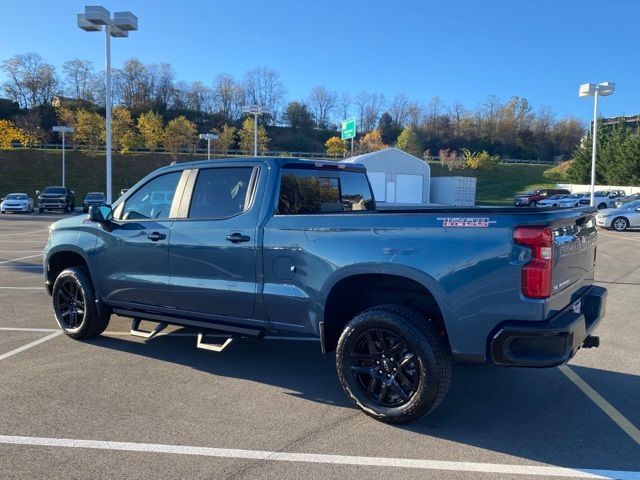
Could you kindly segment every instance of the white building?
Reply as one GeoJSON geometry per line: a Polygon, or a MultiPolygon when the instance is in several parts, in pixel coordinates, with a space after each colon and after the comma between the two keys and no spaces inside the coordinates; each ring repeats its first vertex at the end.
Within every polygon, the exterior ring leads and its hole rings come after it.
{"type": "Polygon", "coordinates": [[[368,177],[377,203],[397,205],[430,204],[430,185],[431,177],[430,168],[427,162],[404,151],[396,148],[388,148],[382,150],[356,156],[343,160],[343,162],[363,164],[366,168],[368,177]]]}

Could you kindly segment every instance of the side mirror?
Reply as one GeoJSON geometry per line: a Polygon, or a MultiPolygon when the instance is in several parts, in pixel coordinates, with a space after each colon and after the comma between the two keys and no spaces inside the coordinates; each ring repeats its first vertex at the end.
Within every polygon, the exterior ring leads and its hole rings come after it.
{"type": "Polygon", "coordinates": [[[110,222],[113,218],[113,211],[111,205],[94,205],[89,207],[88,216],[88,220],[98,223],[106,223],[110,222]]]}
{"type": "Polygon", "coordinates": [[[38,197],[40,195],[40,191],[38,190],[35,191],[35,192],[38,197]]]}
{"type": "Polygon", "coordinates": [[[4,201],[5,197],[1,197],[3,198],[0,198],[0,201],[4,201]]]}
{"type": "Polygon", "coordinates": [[[71,190],[70,189],[70,193],[74,195],[75,195],[75,191],[71,190]]]}

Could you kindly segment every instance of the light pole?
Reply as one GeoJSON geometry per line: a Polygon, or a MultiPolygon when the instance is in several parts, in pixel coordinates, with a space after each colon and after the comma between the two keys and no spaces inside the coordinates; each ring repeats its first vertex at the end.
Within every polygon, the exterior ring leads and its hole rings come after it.
{"type": "Polygon", "coordinates": [[[66,185],[66,178],[65,171],[66,173],[65,158],[65,133],[74,133],[74,128],[66,126],[53,126],[52,131],[62,133],[62,186],[65,187],[66,185]]]}
{"type": "Polygon", "coordinates": [[[211,140],[215,140],[219,139],[219,135],[208,133],[204,134],[199,134],[199,138],[202,139],[206,139],[207,141],[207,159],[210,160],[210,156],[211,148],[210,150],[211,144],[211,140]]]}
{"type": "Polygon", "coordinates": [[[596,176],[596,155],[597,131],[598,96],[608,96],[613,94],[615,90],[615,83],[611,82],[603,82],[598,84],[590,83],[586,83],[579,86],[579,97],[594,96],[594,111],[592,137],[592,155],[591,174],[590,197],[590,206],[594,207],[594,196],[596,176]]]}
{"type": "Polygon", "coordinates": [[[257,148],[258,126],[258,116],[262,114],[270,114],[270,109],[256,104],[241,107],[242,109],[242,113],[254,114],[254,156],[257,156],[257,148]]]}
{"type": "Polygon", "coordinates": [[[128,32],[133,31],[138,29],[138,20],[136,16],[130,12],[114,12],[113,17],[108,10],[101,6],[85,6],[85,12],[82,14],[77,14],[77,23],[78,27],[88,32],[101,31],[103,26],[105,27],[106,40],[105,59],[106,115],[106,195],[108,204],[112,203],[112,163],[111,140],[111,70],[110,47],[110,37],[122,38],[123,37],[128,37],[128,32]]]}

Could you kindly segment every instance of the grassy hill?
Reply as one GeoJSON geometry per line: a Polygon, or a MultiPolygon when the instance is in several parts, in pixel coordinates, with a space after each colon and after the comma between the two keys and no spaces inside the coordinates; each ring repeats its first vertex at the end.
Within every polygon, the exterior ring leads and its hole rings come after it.
{"type": "MultiPolygon", "coordinates": [[[[430,164],[433,176],[461,175],[478,177],[477,192],[477,203],[485,205],[510,205],[515,193],[535,187],[552,187],[557,182],[562,180],[562,171],[542,165],[504,164],[488,172],[480,172],[465,170],[450,172],[435,162],[430,164]]],[[[33,195],[35,191],[43,188],[48,185],[57,185],[61,183],[61,150],[47,150],[15,149],[0,152],[0,197],[12,192],[26,192],[33,195]]],[[[104,191],[105,177],[105,156],[104,151],[93,156],[79,151],[67,151],[66,159],[67,185],[76,191],[77,205],[88,191],[104,191]]],[[[170,155],[163,153],[134,153],[123,155],[113,153],[113,192],[116,197],[121,189],[130,187],[148,173],[173,161],[170,155]]],[[[183,154],[177,161],[186,161],[196,159],[205,159],[204,155],[183,154]]]]}

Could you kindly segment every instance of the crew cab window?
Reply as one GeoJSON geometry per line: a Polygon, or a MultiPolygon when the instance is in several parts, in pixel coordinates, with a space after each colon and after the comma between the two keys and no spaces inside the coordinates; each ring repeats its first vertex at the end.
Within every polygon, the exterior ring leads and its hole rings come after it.
{"type": "Polygon", "coordinates": [[[169,218],[171,206],[182,171],[177,171],[161,175],[149,181],[133,194],[125,203],[120,218],[124,220],[143,219],[156,219],[161,220],[169,218]]]}
{"type": "Polygon", "coordinates": [[[334,174],[325,174],[321,171],[289,170],[283,173],[281,181],[278,210],[278,214],[308,214],[331,213],[373,210],[373,201],[371,191],[365,174],[356,172],[342,172],[334,174]]]}
{"type": "Polygon", "coordinates": [[[248,196],[249,188],[254,167],[238,167],[236,168],[219,168],[203,169],[199,171],[191,201],[188,218],[193,219],[215,219],[232,217],[244,212],[250,200],[248,196]]]}

